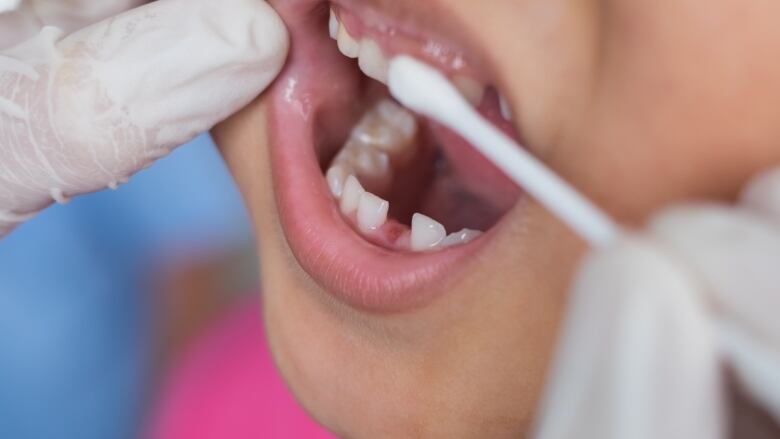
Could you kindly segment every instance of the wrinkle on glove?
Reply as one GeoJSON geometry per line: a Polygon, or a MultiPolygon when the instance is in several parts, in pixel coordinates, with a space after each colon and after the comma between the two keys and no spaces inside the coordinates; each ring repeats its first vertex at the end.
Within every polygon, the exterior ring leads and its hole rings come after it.
{"type": "Polygon", "coordinates": [[[9,47],[25,41],[39,32],[44,26],[51,26],[58,27],[66,33],[70,33],[91,24],[118,14],[148,2],[147,0],[0,0],[0,14],[8,12],[0,16],[0,47],[9,47]]]}
{"type": "Polygon", "coordinates": [[[680,439],[720,437],[724,431],[722,399],[714,331],[707,319],[700,295],[690,293],[697,290],[694,280],[678,269],[676,262],[650,243],[638,237],[626,237],[614,246],[589,257],[582,267],[571,293],[570,310],[563,329],[563,336],[546,391],[540,426],[535,438],[625,439],[680,439]]]}
{"type": "Polygon", "coordinates": [[[69,35],[55,27],[45,27],[32,39],[0,53],[0,236],[54,201],[64,203],[72,196],[119,185],[136,172],[169,153],[173,148],[208,130],[250,102],[268,86],[280,71],[286,58],[288,43],[286,30],[280,18],[265,2],[253,0],[160,0],[97,23],[69,35]]]}
{"type": "Polygon", "coordinates": [[[780,311],[780,169],[758,177],[744,192],[739,206],[693,205],[669,209],[652,220],[646,232],[621,238],[613,247],[593,252],[585,261],[573,285],[570,306],[542,404],[535,435],[537,439],[689,438],[718,439],[735,435],[750,438],[732,430],[731,396],[728,386],[729,370],[745,393],[780,424],[780,311]]]}

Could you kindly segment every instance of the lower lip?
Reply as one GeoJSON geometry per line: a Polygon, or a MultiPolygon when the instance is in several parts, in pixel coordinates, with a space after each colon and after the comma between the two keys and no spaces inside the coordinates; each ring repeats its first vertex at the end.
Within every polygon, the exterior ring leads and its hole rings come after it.
{"type": "Polygon", "coordinates": [[[276,198],[282,226],[289,246],[300,265],[323,289],[350,306],[374,312],[395,312],[418,307],[438,296],[446,287],[444,281],[449,273],[456,271],[487,240],[487,236],[465,245],[430,253],[402,253],[390,251],[370,243],[357,234],[342,218],[328,189],[314,153],[312,131],[279,96],[274,96],[271,114],[271,156],[276,198]]]}
{"type": "Polygon", "coordinates": [[[324,66],[313,66],[311,60],[317,52],[336,49],[325,46],[311,47],[299,46],[297,55],[293,53],[286,68],[271,91],[270,130],[272,171],[277,204],[283,230],[290,248],[300,265],[318,285],[336,298],[352,307],[373,312],[397,312],[419,307],[435,299],[448,290],[447,283],[479,259],[476,255],[493,239],[498,225],[478,239],[467,244],[429,253],[409,253],[393,252],[370,243],[360,236],[343,220],[326,184],[315,153],[315,138],[318,103],[325,100],[323,86],[314,79],[326,76],[324,66]]]}

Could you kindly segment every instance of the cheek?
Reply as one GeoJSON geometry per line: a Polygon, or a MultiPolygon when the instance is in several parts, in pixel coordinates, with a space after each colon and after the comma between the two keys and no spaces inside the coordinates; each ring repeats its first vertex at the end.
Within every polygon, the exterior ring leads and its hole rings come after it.
{"type": "Polygon", "coordinates": [[[621,216],[638,220],[660,205],[690,197],[731,198],[750,175],[776,162],[780,154],[775,146],[780,135],[776,105],[780,96],[780,59],[770,55],[780,50],[780,33],[775,25],[780,7],[756,8],[737,2],[715,2],[703,11],[699,2],[681,1],[672,3],[646,2],[611,2],[605,8],[602,45],[592,94],[580,114],[567,122],[557,148],[556,163],[580,185],[621,216]]]}

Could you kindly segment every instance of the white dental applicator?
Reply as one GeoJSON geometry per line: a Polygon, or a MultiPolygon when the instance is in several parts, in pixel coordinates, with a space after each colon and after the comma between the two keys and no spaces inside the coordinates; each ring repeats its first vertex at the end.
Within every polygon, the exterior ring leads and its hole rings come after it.
{"type": "Polygon", "coordinates": [[[412,110],[438,121],[460,135],[516,183],[557,216],[594,247],[602,247],[613,241],[618,232],[618,228],[609,217],[533,156],[479,114],[461,95],[442,73],[432,67],[406,55],[394,58],[390,63],[388,83],[391,94],[399,101],[412,110]]]}

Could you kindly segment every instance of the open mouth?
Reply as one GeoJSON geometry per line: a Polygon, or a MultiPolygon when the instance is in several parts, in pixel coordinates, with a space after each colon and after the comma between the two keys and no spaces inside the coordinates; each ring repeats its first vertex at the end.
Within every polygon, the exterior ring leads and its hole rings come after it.
{"type": "Polygon", "coordinates": [[[290,29],[291,51],[287,66],[272,90],[271,123],[271,152],[276,197],[285,236],[299,264],[321,287],[351,306],[374,311],[395,311],[419,305],[446,290],[446,284],[473,263],[494,237],[504,215],[524,197],[503,174],[454,133],[432,121],[418,117],[390,98],[386,85],[388,61],[394,56],[404,53],[426,61],[445,73],[481,114],[514,138],[511,110],[487,76],[459,47],[401,20],[386,16],[357,2],[325,2],[318,0],[302,0],[275,5],[290,29]]]}

